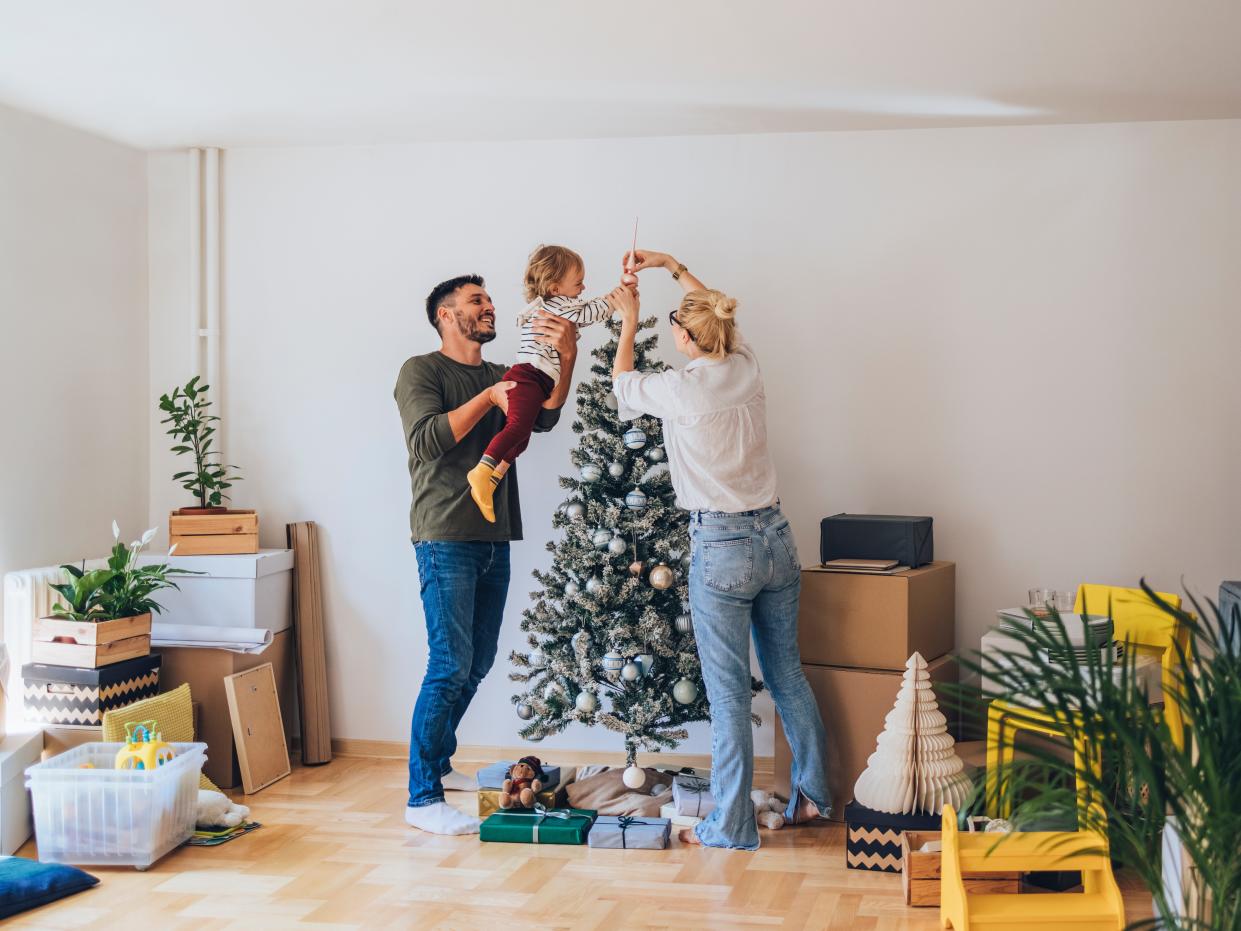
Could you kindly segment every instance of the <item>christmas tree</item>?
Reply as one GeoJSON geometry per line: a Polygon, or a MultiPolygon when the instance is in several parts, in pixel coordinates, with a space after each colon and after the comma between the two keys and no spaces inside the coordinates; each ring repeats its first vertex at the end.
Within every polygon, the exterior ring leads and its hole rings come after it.
{"type": "MultiPolygon", "coordinates": [[[[570,495],[553,517],[553,526],[564,531],[562,540],[546,544],[553,556],[551,568],[533,573],[543,589],[532,593],[533,605],[523,613],[522,629],[528,634],[529,652],[514,651],[510,658],[516,669],[509,677],[525,686],[514,698],[524,740],[537,741],[573,723],[600,724],[623,735],[628,761],[632,767],[638,750],[671,749],[687,736],[686,723],[710,719],[689,611],[687,581],[689,564],[688,513],[675,505],[659,419],[647,416],[623,422],[619,419],[611,374],[620,326],[614,321],[607,323],[613,338],[593,352],[592,378],[579,384],[575,432],[582,438],[570,457],[578,474],[559,479],[570,495]]],[[[668,366],[648,358],[658,340],[652,334],[635,342],[635,369],[658,372],[668,366]]],[[[654,317],[641,321],[640,332],[654,326],[654,317]]]]}

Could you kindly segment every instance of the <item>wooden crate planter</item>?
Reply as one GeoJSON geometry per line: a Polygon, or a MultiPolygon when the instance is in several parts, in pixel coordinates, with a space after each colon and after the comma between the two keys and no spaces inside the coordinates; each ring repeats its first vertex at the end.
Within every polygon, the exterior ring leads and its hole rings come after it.
{"type": "MultiPolygon", "coordinates": [[[[942,851],[922,852],[918,849],[928,841],[939,841],[943,838],[939,831],[906,831],[902,836],[902,882],[905,904],[917,907],[938,907],[940,903],[942,851]]],[[[967,871],[963,875],[966,891],[974,893],[1019,893],[1021,872],[996,872],[980,873],[967,871]]]]}
{"type": "Polygon", "coordinates": [[[177,511],[171,512],[169,522],[170,545],[176,545],[176,556],[252,554],[259,551],[257,513],[253,510],[228,510],[216,513],[201,513],[183,514],[177,511]]]}
{"type": "Polygon", "coordinates": [[[46,617],[37,619],[33,625],[31,658],[34,663],[83,668],[96,668],[148,655],[150,651],[151,615],[147,613],[139,616],[99,622],[86,622],[46,617]]]}

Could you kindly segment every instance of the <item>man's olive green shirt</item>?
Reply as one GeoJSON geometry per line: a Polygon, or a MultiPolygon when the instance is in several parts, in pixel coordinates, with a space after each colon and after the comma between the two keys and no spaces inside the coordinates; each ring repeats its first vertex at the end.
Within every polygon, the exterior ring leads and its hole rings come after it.
{"type": "MultiPolygon", "coordinates": [[[[410,518],[412,540],[503,542],[522,539],[516,463],[499,484],[494,496],[495,523],[486,522],[470,495],[465,474],[477,464],[489,443],[505,424],[504,414],[493,406],[461,441],[455,443],[447,414],[501,380],[508,367],[486,362],[476,366],[462,364],[437,351],[408,359],[400,371],[394,391],[403,426],[407,448],[412,497],[410,518]]],[[[535,423],[534,432],[547,432],[558,422],[561,411],[542,408],[535,423]]]]}

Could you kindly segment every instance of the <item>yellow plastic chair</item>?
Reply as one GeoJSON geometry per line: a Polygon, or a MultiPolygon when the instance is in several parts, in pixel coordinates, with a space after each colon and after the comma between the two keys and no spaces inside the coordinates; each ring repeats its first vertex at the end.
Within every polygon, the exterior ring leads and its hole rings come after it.
{"type": "MultiPolygon", "coordinates": [[[[1081,584],[1078,589],[1074,611],[1080,613],[1109,614],[1115,623],[1114,640],[1127,641],[1141,653],[1159,656],[1161,666],[1161,684],[1164,701],[1164,715],[1170,729],[1172,738],[1178,748],[1183,748],[1185,724],[1179,704],[1173,696],[1179,693],[1182,671],[1179,665],[1177,643],[1188,659],[1190,647],[1189,631],[1173,616],[1168,614],[1141,589],[1127,588],[1095,584],[1081,584]]],[[[1180,609],[1182,600],[1175,594],[1156,592],[1157,596],[1173,608],[1180,609]]]]}
{"type": "MultiPolygon", "coordinates": [[[[1178,703],[1170,697],[1179,689],[1181,675],[1176,642],[1188,656],[1189,642],[1188,631],[1172,616],[1163,611],[1143,590],[1083,583],[1078,589],[1075,608],[1077,613],[1110,614],[1114,622],[1114,640],[1126,641],[1140,652],[1158,655],[1161,663],[1161,683],[1164,695],[1164,712],[1174,743],[1182,748],[1184,739],[1184,724],[1178,703]]],[[[986,751],[985,801],[987,813],[992,817],[1007,817],[1012,805],[1005,788],[1004,772],[1014,760],[1016,734],[1023,730],[1051,737],[1065,738],[1071,729],[1048,713],[995,699],[989,706],[986,751]]],[[[1078,741],[1074,751],[1079,773],[1086,764],[1083,746],[1078,741]]],[[[1159,592],[1158,597],[1179,610],[1181,602],[1178,595],[1159,592]]],[[[1086,805],[1090,803],[1083,790],[1079,790],[1079,804],[1086,805]]]]}
{"type": "Polygon", "coordinates": [[[1006,835],[959,833],[956,812],[951,805],[943,807],[940,923],[943,929],[1003,928],[1012,929],[1054,927],[1061,931],[1120,931],[1124,926],[1124,903],[1112,871],[1105,838],[1091,832],[1031,832],[1006,835]],[[1085,891],[1038,895],[967,893],[963,878],[964,873],[1025,872],[1048,870],[1081,870],[1085,891]]]}

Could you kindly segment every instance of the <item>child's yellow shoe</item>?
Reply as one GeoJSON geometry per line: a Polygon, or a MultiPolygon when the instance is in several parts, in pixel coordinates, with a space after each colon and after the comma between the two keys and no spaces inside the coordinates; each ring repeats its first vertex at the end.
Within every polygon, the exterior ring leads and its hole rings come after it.
{"type": "Polygon", "coordinates": [[[494,491],[496,486],[492,477],[495,469],[481,462],[467,473],[467,478],[470,488],[471,496],[485,518],[488,522],[495,523],[493,500],[494,491]]]}

